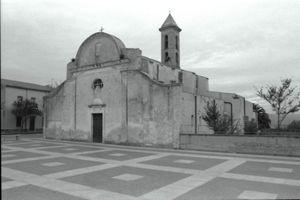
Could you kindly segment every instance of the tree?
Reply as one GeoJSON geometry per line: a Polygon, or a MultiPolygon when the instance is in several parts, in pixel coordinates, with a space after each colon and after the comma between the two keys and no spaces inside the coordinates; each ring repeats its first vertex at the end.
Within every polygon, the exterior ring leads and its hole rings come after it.
{"type": "Polygon", "coordinates": [[[288,125],[287,130],[300,130],[300,121],[298,120],[299,121],[294,120],[288,125]]]}
{"type": "Polygon", "coordinates": [[[36,102],[26,99],[24,100],[18,100],[13,102],[13,106],[12,113],[13,114],[17,117],[20,117],[21,119],[21,129],[25,128],[26,129],[27,120],[31,117],[34,116],[40,116],[42,113],[41,109],[40,111],[36,102]]]}
{"type": "Polygon", "coordinates": [[[243,133],[248,134],[253,134],[257,133],[258,127],[257,129],[257,124],[253,118],[251,121],[247,121],[245,124],[244,129],[245,132],[243,133]]]}
{"type": "Polygon", "coordinates": [[[283,79],[281,80],[281,84],[279,87],[272,85],[273,86],[261,87],[261,88],[257,90],[257,95],[267,101],[271,106],[273,110],[277,115],[277,128],[280,129],[281,125],[281,124],[286,117],[291,113],[292,113],[296,112],[300,110],[300,93],[294,94],[296,87],[291,87],[291,83],[293,81],[290,79],[283,79]]]}
{"type": "Polygon", "coordinates": [[[265,109],[261,107],[261,106],[257,104],[253,104],[253,110],[256,114],[257,112],[258,123],[258,127],[259,129],[263,129],[270,128],[270,125],[271,121],[268,114],[266,113],[265,109]]]}
{"type": "Polygon", "coordinates": [[[203,119],[208,125],[215,133],[229,133],[233,134],[233,133],[237,132],[237,123],[234,123],[230,117],[222,115],[218,109],[217,103],[214,99],[212,102],[207,102],[207,106],[205,108],[205,113],[202,117],[203,119]]]}

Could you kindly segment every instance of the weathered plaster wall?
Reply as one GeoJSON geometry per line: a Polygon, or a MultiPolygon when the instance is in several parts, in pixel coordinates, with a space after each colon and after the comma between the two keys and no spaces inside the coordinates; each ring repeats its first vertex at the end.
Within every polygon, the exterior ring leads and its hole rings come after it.
{"type": "Polygon", "coordinates": [[[241,133],[243,133],[244,129],[244,98],[240,96],[238,96],[232,93],[213,92],[209,91],[209,96],[219,99],[223,100],[225,102],[230,102],[232,105],[232,113],[234,122],[238,123],[238,128],[241,133]],[[236,96],[239,98],[234,98],[234,96],[236,96]]]}
{"type": "Polygon", "coordinates": [[[79,67],[89,65],[94,65],[98,63],[102,63],[107,62],[118,60],[120,59],[121,52],[121,48],[125,48],[125,45],[117,38],[103,32],[99,32],[92,35],[83,42],[80,47],[76,56],[76,65],[79,67]]]}
{"type": "Polygon", "coordinates": [[[213,151],[231,152],[238,153],[265,154],[277,155],[300,156],[300,137],[291,137],[269,136],[239,136],[205,135],[198,135],[180,134],[180,147],[183,149],[204,150],[213,151]]]}
{"type": "Polygon", "coordinates": [[[182,70],[184,71],[182,71],[183,75],[183,92],[188,93],[195,94],[196,82],[196,77],[195,73],[187,71],[182,70]]]}
{"type": "Polygon", "coordinates": [[[249,120],[251,121],[251,119],[255,119],[257,121],[255,112],[253,112],[253,103],[246,100],[245,103],[245,112],[247,113],[245,113],[249,120]]]}
{"type": "Polygon", "coordinates": [[[149,74],[149,75],[152,79],[160,81],[160,82],[168,84],[172,82],[178,82],[178,72],[181,70],[177,69],[173,69],[170,67],[164,65],[159,62],[149,58],[145,57],[143,57],[142,60],[142,71],[143,71],[149,74]]]}
{"type": "Polygon", "coordinates": [[[197,95],[207,96],[208,94],[209,87],[208,86],[208,78],[201,76],[197,75],[198,80],[197,95]]]}
{"type": "Polygon", "coordinates": [[[213,134],[214,132],[214,131],[210,129],[206,122],[203,119],[204,114],[205,116],[205,108],[207,107],[207,103],[213,101],[214,99],[218,107],[218,110],[222,113],[224,109],[224,103],[223,101],[219,99],[215,99],[211,97],[203,96],[197,96],[197,117],[198,121],[197,123],[198,127],[197,130],[197,134],[213,134]]]}
{"type": "Polygon", "coordinates": [[[127,72],[128,90],[128,130],[127,136],[129,144],[133,144],[155,146],[161,146],[178,147],[179,141],[179,126],[180,122],[179,111],[179,103],[180,88],[179,86],[169,87],[164,87],[154,83],[145,76],[137,72],[131,71],[133,72],[127,72]]]}
{"type": "Polygon", "coordinates": [[[87,71],[83,73],[78,76],[77,89],[78,98],[77,100],[76,125],[76,129],[87,135],[87,139],[91,141],[92,139],[92,116],[93,110],[89,106],[94,100],[97,96],[96,91],[92,88],[93,80],[100,78],[103,82],[103,88],[101,89],[99,97],[106,106],[100,111],[103,113],[103,138],[104,142],[116,139],[122,140],[122,100],[122,85],[120,69],[124,67],[124,65],[118,65],[120,66],[110,67],[98,70],[93,70],[87,71]]]}
{"type": "Polygon", "coordinates": [[[58,89],[49,95],[44,98],[44,137],[48,138],[63,139],[71,139],[80,140],[80,137],[77,137],[74,131],[75,127],[75,122],[74,124],[75,116],[75,79],[72,79],[63,83],[58,89]]]}
{"type": "MultiPolygon", "coordinates": [[[[3,119],[1,115],[1,129],[18,129],[18,127],[16,127],[16,117],[10,112],[13,108],[13,102],[16,101],[18,96],[22,96],[24,101],[26,99],[30,100],[33,97],[37,99],[35,100],[38,105],[39,109],[41,109],[42,111],[43,105],[43,98],[47,93],[48,92],[38,91],[34,90],[17,88],[11,87],[7,87],[3,86],[3,91],[1,86],[1,100],[3,104],[3,114],[3,119]]],[[[35,129],[40,129],[43,127],[42,124],[42,118],[41,116],[37,116],[35,120],[35,129]]],[[[28,130],[30,121],[28,120],[26,126],[28,130]]]]}
{"type": "Polygon", "coordinates": [[[120,69],[124,68],[128,64],[122,64],[118,66],[82,72],[78,73],[71,79],[65,82],[53,97],[46,98],[47,110],[47,123],[45,131],[47,137],[62,139],[67,139],[92,141],[92,114],[96,111],[89,107],[97,97],[96,92],[92,87],[94,80],[100,78],[103,82],[103,87],[100,92],[99,97],[106,106],[99,112],[103,113],[103,136],[104,142],[117,139],[121,142],[125,140],[122,137],[122,85],[120,69]]]}
{"type": "Polygon", "coordinates": [[[194,129],[193,127],[195,123],[195,96],[192,94],[183,92],[181,95],[181,106],[180,104],[181,110],[181,121],[182,129],[186,131],[194,131],[194,129]]]}

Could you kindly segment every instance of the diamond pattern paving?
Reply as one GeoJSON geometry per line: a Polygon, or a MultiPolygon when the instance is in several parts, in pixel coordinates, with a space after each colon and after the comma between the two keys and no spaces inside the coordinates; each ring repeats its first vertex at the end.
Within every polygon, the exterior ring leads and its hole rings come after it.
{"type": "Polygon", "coordinates": [[[171,155],[173,156],[168,156],[152,160],[144,162],[142,163],[154,165],[158,165],[174,167],[182,168],[193,169],[204,170],[226,161],[227,160],[222,159],[204,158],[195,157],[175,156],[171,155]]]}
{"type": "Polygon", "coordinates": [[[10,200],[8,199],[15,200],[84,200],[83,198],[77,197],[72,195],[66,194],[35,186],[30,185],[26,185],[26,186],[17,187],[2,191],[2,199],[5,200],[10,200]]]}
{"type": "Polygon", "coordinates": [[[190,175],[185,174],[170,172],[161,172],[163,171],[145,169],[130,167],[121,166],[115,168],[98,171],[86,174],[69,177],[62,179],[65,181],[84,185],[97,188],[134,196],[139,196],[148,192],[179,180],[190,175]],[[127,179],[132,179],[130,181],[127,179]]]}
{"type": "Polygon", "coordinates": [[[87,151],[95,151],[99,150],[99,151],[103,149],[95,147],[76,146],[72,145],[72,146],[55,147],[48,148],[44,148],[41,150],[49,152],[64,153],[79,153],[87,151]]]}
{"type": "Polygon", "coordinates": [[[261,158],[254,155],[237,155],[223,153],[195,152],[188,153],[188,151],[159,149],[131,147],[90,143],[63,142],[44,140],[12,141],[8,143],[2,143],[1,153],[2,157],[2,199],[25,200],[83,199],[99,199],[103,200],[116,199],[130,199],[134,200],[143,199],[151,200],[192,199],[287,199],[300,199],[300,158],[265,156],[261,158]]]}
{"type": "Polygon", "coordinates": [[[146,153],[131,151],[127,151],[114,150],[110,151],[101,152],[93,153],[80,154],[88,157],[103,158],[103,159],[116,160],[121,161],[133,159],[147,156],[154,155],[151,153],[146,153]]]}
{"type": "Polygon", "coordinates": [[[20,159],[32,158],[37,157],[43,156],[47,156],[47,154],[36,153],[23,151],[12,151],[8,152],[1,152],[1,158],[2,156],[1,160],[4,161],[20,159]]]}
{"type": "Polygon", "coordinates": [[[251,175],[255,175],[271,177],[282,178],[296,179],[300,179],[300,165],[282,164],[275,163],[271,163],[255,162],[249,161],[245,163],[230,171],[232,173],[244,174],[251,175]]]}
{"type": "Polygon", "coordinates": [[[19,170],[21,171],[39,175],[43,175],[63,171],[76,169],[86,167],[87,167],[104,164],[100,162],[97,162],[87,161],[83,160],[70,158],[59,157],[57,158],[43,159],[31,161],[22,162],[22,164],[18,163],[7,164],[3,166],[13,169],[19,170]]]}
{"type": "Polygon", "coordinates": [[[48,143],[44,142],[26,142],[28,143],[13,144],[13,143],[8,146],[12,147],[27,148],[35,148],[44,147],[57,146],[61,144],[58,144],[50,143],[46,142],[48,143]]]}
{"type": "Polygon", "coordinates": [[[249,181],[228,179],[224,178],[215,178],[215,179],[207,183],[188,192],[177,198],[177,200],[187,200],[185,199],[194,200],[198,200],[200,196],[202,200],[203,199],[237,199],[243,197],[248,197],[245,199],[250,199],[248,195],[252,194],[254,198],[257,197],[261,197],[258,199],[264,199],[267,197],[274,197],[273,199],[277,198],[282,199],[290,199],[300,195],[300,186],[288,186],[279,184],[265,183],[249,181]]]}

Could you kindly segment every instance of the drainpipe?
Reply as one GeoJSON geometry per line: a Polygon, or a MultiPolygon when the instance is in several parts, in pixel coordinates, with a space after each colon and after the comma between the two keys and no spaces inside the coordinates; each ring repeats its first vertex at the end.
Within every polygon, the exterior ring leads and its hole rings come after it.
{"type": "Polygon", "coordinates": [[[195,118],[194,116],[195,123],[195,134],[197,134],[197,95],[195,95],[195,104],[194,109],[195,107],[194,113],[195,118]]]}
{"type": "Polygon", "coordinates": [[[231,112],[230,110],[231,113],[230,113],[231,127],[233,126],[233,110],[232,103],[230,102],[225,102],[223,103],[230,104],[231,108],[230,106],[231,110],[230,108],[231,112]]]}
{"type": "Polygon", "coordinates": [[[74,96],[75,94],[74,99],[74,132],[76,130],[77,126],[76,127],[77,112],[77,104],[76,106],[77,102],[77,77],[75,77],[75,90],[74,94],[75,92],[74,96]]]}
{"type": "Polygon", "coordinates": [[[126,116],[125,118],[126,128],[126,132],[127,140],[126,138],[127,144],[129,143],[128,138],[128,72],[126,72],[126,88],[125,92],[126,102],[125,108],[126,106],[126,113],[125,117],[126,116]]]}
{"type": "Polygon", "coordinates": [[[245,103],[246,103],[245,97],[243,97],[243,102],[244,100],[243,104],[244,102],[244,119],[246,115],[246,107],[245,103]]]}

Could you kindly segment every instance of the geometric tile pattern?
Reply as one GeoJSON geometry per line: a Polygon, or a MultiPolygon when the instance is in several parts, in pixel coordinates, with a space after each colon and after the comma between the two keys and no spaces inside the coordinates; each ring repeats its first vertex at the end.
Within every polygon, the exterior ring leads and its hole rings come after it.
{"type": "Polygon", "coordinates": [[[64,165],[66,164],[59,162],[49,162],[47,163],[43,163],[41,164],[42,166],[53,167],[64,165]]]}
{"type": "Polygon", "coordinates": [[[89,161],[78,159],[63,157],[57,157],[53,158],[41,159],[35,160],[25,161],[21,163],[13,163],[5,164],[2,166],[17,170],[33,174],[39,175],[43,175],[60,172],[62,171],[78,169],[86,167],[89,167],[104,164],[101,162],[97,162],[89,161]]]}
{"type": "Polygon", "coordinates": [[[284,162],[278,163],[268,163],[251,161],[247,161],[241,165],[231,170],[230,172],[238,174],[254,175],[270,177],[281,178],[297,179],[298,181],[300,178],[300,165],[298,164],[285,164],[284,162]]]}
{"type": "Polygon", "coordinates": [[[168,156],[143,162],[143,163],[147,164],[164,166],[171,167],[185,168],[188,169],[205,170],[218,164],[220,164],[225,161],[227,161],[225,159],[205,158],[191,156],[189,157],[183,156],[171,155],[169,156],[168,156]]]}
{"type": "Polygon", "coordinates": [[[72,146],[53,147],[45,148],[39,150],[41,150],[49,152],[62,153],[81,153],[91,151],[101,150],[101,148],[94,147],[80,146],[76,146],[72,145],[72,146]]]}
{"type": "Polygon", "coordinates": [[[1,160],[4,161],[17,160],[22,159],[35,158],[33,157],[47,156],[47,154],[33,152],[21,151],[11,151],[7,152],[1,152],[1,160]]]}
{"type": "Polygon", "coordinates": [[[184,160],[180,159],[182,160],[178,160],[172,161],[176,163],[190,164],[196,162],[193,160],[184,160]]]}
{"type": "Polygon", "coordinates": [[[5,154],[0,157],[4,158],[8,158],[15,157],[17,156],[14,154],[5,154]]]}
{"type": "Polygon", "coordinates": [[[269,171],[280,172],[292,173],[293,171],[293,169],[287,168],[280,168],[276,167],[272,167],[268,169],[269,171]]]}
{"type": "Polygon", "coordinates": [[[29,149],[30,148],[36,148],[45,147],[56,146],[59,144],[44,142],[39,142],[41,143],[35,142],[26,142],[28,143],[12,144],[14,143],[10,144],[9,143],[9,147],[16,147],[29,149]]]}
{"type": "Polygon", "coordinates": [[[117,150],[112,150],[110,151],[106,151],[100,152],[102,151],[95,153],[88,153],[80,154],[88,157],[101,158],[111,160],[123,161],[133,159],[149,156],[154,154],[150,153],[147,153],[135,151],[117,150]]]}
{"type": "Polygon", "coordinates": [[[240,199],[276,199],[277,195],[278,194],[269,193],[261,192],[253,191],[249,191],[247,190],[243,192],[237,197],[240,199]]]}
{"type": "Polygon", "coordinates": [[[2,199],[23,200],[29,199],[36,200],[63,200],[85,200],[82,198],[71,195],[58,192],[36,186],[28,185],[24,185],[26,186],[17,187],[2,191],[2,199]]]}
{"type": "Polygon", "coordinates": [[[73,199],[77,200],[86,199],[153,199],[157,200],[172,199],[267,199],[300,199],[300,158],[249,155],[176,150],[158,149],[78,142],[72,142],[36,139],[31,139],[27,137],[26,141],[21,139],[17,141],[4,141],[1,148],[2,174],[2,199],[26,200],[37,199],[73,199]]]}
{"type": "Polygon", "coordinates": [[[113,154],[108,154],[112,156],[117,156],[117,157],[121,156],[125,156],[127,154],[119,153],[111,153],[113,154]]]}
{"type": "Polygon", "coordinates": [[[187,199],[192,200],[196,200],[200,197],[204,199],[258,199],[292,199],[300,196],[299,190],[300,186],[292,186],[283,184],[267,183],[256,181],[240,180],[224,178],[216,178],[212,180],[201,186],[196,187],[180,196],[175,199],[179,200],[183,200],[187,199]]]}
{"type": "Polygon", "coordinates": [[[85,174],[68,177],[61,179],[64,181],[78,184],[118,193],[137,197],[169,184],[190,176],[189,174],[185,174],[172,172],[163,172],[158,170],[146,169],[134,167],[121,166],[113,168],[97,171],[85,174]]]}
{"type": "Polygon", "coordinates": [[[123,174],[113,177],[112,178],[125,181],[133,181],[141,178],[144,176],[141,176],[133,174],[123,174]]]}

